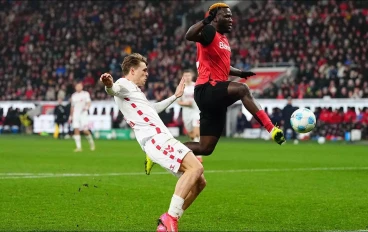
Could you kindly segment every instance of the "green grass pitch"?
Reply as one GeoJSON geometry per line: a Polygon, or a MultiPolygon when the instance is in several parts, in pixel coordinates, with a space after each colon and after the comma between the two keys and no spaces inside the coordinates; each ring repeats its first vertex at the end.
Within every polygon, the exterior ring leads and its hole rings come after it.
{"type": "MultiPolygon", "coordinates": [[[[288,144],[280,146],[271,142],[222,138],[213,154],[204,158],[205,175],[207,180],[207,187],[191,207],[184,214],[179,223],[179,231],[299,231],[366,230],[368,225],[368,147],[363,145],[332,143],[322,145],[312,142],[302,142],[298,145],[288,144]]],[[[146,176],[143,169],[144,155],[136,141],[96,141],[96,151],[90,152],[86,140],[81,141],[85,150],[81,153],[73,153],[74,145],[73,140],[55,140],[50,137],[26,136],[0,136],[0,231],[155,231],[157,218],[168,209],[176,179],[158,166],[154,166],[152,175],[146,176]]]]}

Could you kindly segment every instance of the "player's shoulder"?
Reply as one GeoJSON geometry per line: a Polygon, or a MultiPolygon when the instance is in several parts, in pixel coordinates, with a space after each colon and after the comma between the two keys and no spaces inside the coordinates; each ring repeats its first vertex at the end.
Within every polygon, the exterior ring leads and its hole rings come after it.
{"type": "Polygon", "coordinates": [[[124,85],[125,84],[129,82],[130,81],[125,78],[120,78],[114,83],[117,84],[124,85]]]}
{"type": "Polygon", "coordinates": [[[83,94],[87,96],[90,96],[90,93],[87,91],[83,91],[83,94]]]}
{"type": "Polygon", "coordinates": [[[71,95],[71,99],[75,98],[77,96],[77,92],[75,92],[71,95]]]}

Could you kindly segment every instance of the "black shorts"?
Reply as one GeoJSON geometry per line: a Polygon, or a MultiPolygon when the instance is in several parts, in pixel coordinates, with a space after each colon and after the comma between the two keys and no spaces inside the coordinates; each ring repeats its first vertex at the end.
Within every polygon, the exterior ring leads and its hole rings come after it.
{"type": "Polygon", "coordinates": [[[195,87],[194,94],[194,98],[200,110],[200,136],[213,136],[220,137],[224,129],[226,120],[227,107],[231,105],[239,99],[235,99],[228,94],[228,88],[230,81],[224,82],[217,82],[215,86],[213,86],[209,83],[202,84],[195,87]]]}

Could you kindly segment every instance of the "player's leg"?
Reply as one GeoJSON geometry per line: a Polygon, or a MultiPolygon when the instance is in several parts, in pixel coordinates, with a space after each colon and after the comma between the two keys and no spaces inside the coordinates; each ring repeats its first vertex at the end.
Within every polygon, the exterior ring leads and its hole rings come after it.
{"type": "Polygon", "coordinates": [[[74,127],[74,123],[73,122],[74,133],[73,137],[75,141],[76,145],[76,149],[73,151],[78,152],[82,151],[81,142],[81,140],[80,131],[78,127],[74,127]]]}
{"type": "Polygon", "coordinates": [[[184,144],[191,149],[195,155],[203,155],[207,156],[212,154],[223,131],[225,124],[226,118],[227,106],[223,100],[228,96],[227,89],[229,82],[220,82],[213,86],[209,83],[202,85],[200,85],[195,88],[195,100],[201,112],[200,115],[200,138],[199,142],[187,142],[184,144]]]}
{"type": "Polygon", "coordinates": [[[90,150],[93,151],[95,150],[95,145],[92,134],[91,134],[89,130],[84,130],[84,133],[88,142],[90,146],[90,150]]]}
{"type": "Polygon", "coordinates": [[[73,137],[75,141],[76,145],[76,149],[73,151],[78,152],[82,151],[81,143],[81,139],[80,132],[81,124],[80,117],[75,115],[73,117],[72,125],[74,132],[73,137]]]}
{"type": "Polygon", "coordinates": [[[226,117],[226,109],[219,110],[215,112],[208,112],[207,113],[208,109],[203,109],[205,110],[201,110],[200,117],[200,137],[199,142],[186,142],[185,144],[188,148],[192,150],[195,155],[200,155],[207,156],[212,154],[216,146],[223,131],[225,123],[226,117]]]}
{"type": "Polygon", "coordinates": [[[83,129],[83,131],[90,146],[90,150],[93,151],[95,150],[95,144],[93,138],[93,137],[88,128],[88,116],[89,115],[85,114],[82,116],[81,125],[83,129]]]}
{"type": "Polygon", "coordinates": [[[169,208],[168,212],[162,215],[159,220],[159,228],[167,228],[163,231],[177,231],[177,221],[182,215],[184,211],[183,206],[185,200],[189,193],[194,187],[203,173],[203,166],[189,149],[177,140],[165,134],[160,134],[155,136],[145,144],[144,149],[153,161],[179,177],[175,189],[169,208]]]}
{"type": "Polygon", "coordinates": [[[194,137],[193,141],[195,142],[199,142],[200,138],[200,114],[198,113],[196,114],[195,115],[191,121],[192,129],[192,136],[194,137]]]}
{"type": "Polygon", "coordinates": [[[203,173],[203,166],[197,159],[192,152],[188,152],[182,161],[179,171],[183,173],[177,182],[174,193],[171,200],[168,212],[160,216],[158,223],[157,231],[178,231],[177,224],[178,221],[184,212],[184,208],[183,208],[186,198],[189,203],[185,209],[193,202],[200,192],[196,191],[194,192],[190,192],[194,189],[203,173]]]}
{"type": "Polygon", "coordinates": [[[183,207],[182,207],[184,211],[192,204],[197,197],[202,191],[206,186],[206,181],[204,175],[202,174],[195,185],[186,197],[184,201],[183,207]]]}
{"type": "Polygon", "coordinates": [[[264,126],[267,131],[272,134],[272,138],[280,145],[284,143],[285,139],[282,130],[281,130],[273,125],[270,119],[260,105],[254,98],[248,86],[245,84],[234,82],[230,82],[228,86],[228,95],[229,93],[228,101],[228,105],[234,104],[237,100],[241,100],[244,106],[254,117],[262,126],[264,126]]]}
{"type": "MultiPolygon", "coordinates": [[[[191,115],[189,118],[188,116],[184,118],[183,117],[184,126],[187,132],[189,137],[192,142],[198,142],[200,141],[199,134],[199,113],[197,118],[197,115],[191,115]]],[[[203,160],[201,155],[196,155],[199,161],[202,163],[203,160]]]]}
{"type": "MultiPolygon", "coordinates": [[[[197,117],[193,118],[192,122],[192,129],[191,133],[193,138],[192,141],[195,142],[199,142],[200,140],[200,126],[199,128],[200,122],[200,117],[198,113],[197,117]]],[[[203,163],[203,159],[201,155],[197,155],[197,159],[202,163],[203,163]]]]}

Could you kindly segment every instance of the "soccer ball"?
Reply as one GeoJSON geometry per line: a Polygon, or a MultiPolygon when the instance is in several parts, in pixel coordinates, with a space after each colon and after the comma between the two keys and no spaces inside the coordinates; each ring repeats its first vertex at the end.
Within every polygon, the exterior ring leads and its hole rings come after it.
{"type": "Polygon", "coordinates": [[[310,110],[306,108],[301,108],[295,111],[294,111],[290,119],[290,122],[292,127],[296,132],[301,133],[307,133],[314,129],[316,123],[316,119],[314,113],[310,110]]]}

